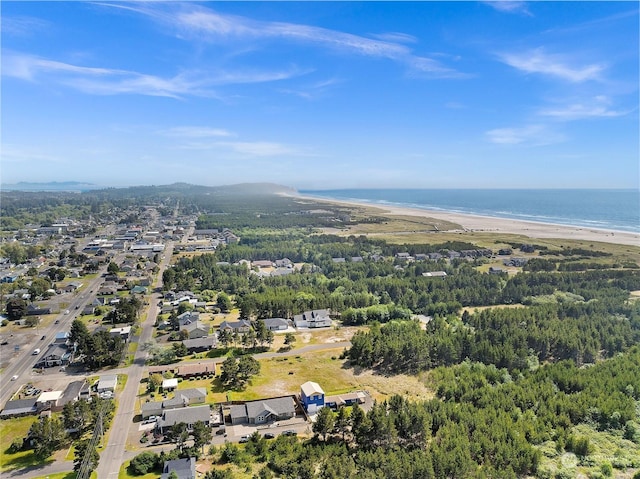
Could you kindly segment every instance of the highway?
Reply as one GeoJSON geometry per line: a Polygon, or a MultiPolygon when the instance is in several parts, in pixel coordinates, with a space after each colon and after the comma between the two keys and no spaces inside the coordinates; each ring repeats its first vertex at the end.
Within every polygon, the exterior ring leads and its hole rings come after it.
{"type": "MultiPolygon", "coordinates": [[[[58,324],[53,323],[45,328],[37,328],[38,337],[33,344],[21,347],[20,353],[3,372],[0,378],[2,389],[0,393],[0,404],[4,405],[11,397],[19,386],[31,380],[30,373],[39,356],[46,353],[47,347],[51,344],[58,333],[68,331],[75,316],[93,299],[94,294],[89,291],[96,291],[103,280],[102,276],[107,267],[103,266],[96,277],[88,282],[81,292],[75,295],[67,307],[68,315],[64,310],[57,316],[58,324]],[[34,356],[33,351],[37,348],[41,349],[41,355],[34,356]],[[10,379],[15,375],[19,376],[14,382],[10,379]],[[45,336],[44,341],[39,338],[45,336]],[[26,372],[28,377],[24,376],[26,372]]],[[[12,347],[11,343],[3,347],[12,347]]]]}

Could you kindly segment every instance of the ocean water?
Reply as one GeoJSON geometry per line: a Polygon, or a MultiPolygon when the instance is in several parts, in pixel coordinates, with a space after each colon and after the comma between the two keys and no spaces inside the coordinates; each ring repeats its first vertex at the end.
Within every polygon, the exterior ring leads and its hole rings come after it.
{"type": "Polygon", "coordinates": [[[300,190],[300,193],[330,199],[364,202],[374,205],[391,205],[496,217],[619,231],[626,231],[640,233],[640,191],[628,189],[421,189],[343,189],[339,190],[300,190]]]}

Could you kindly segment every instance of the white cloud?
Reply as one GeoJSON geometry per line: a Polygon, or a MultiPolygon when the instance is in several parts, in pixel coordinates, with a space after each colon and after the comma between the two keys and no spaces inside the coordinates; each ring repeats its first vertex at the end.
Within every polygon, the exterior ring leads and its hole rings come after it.
{"type": "Polygon", "coordinates": [[[493,129],[485,133],[489,142],[501,145],[540,146],[561,142],[565,139],[564,135],[556,131],[549,129],[546,125],[535,124],[522,127],[493,129]]]}
{"type": "Polygon", "coordinates": [[[44,59],[28,55],[9,53],[4,55],[2,62],[2,75],[35,82],[42,76],[46,76],[46,80],[71,87],[87,93],[100,95],[133,94],[179,98],[183,96],[219,97],[212,87],[221,85],[269,82],[291,78],[305,73],[294,67],[288,70],[270,71],[212,72],[208,73],[198,72],[182,72],[172,77],[165,78],[126,70],[78,66],[62,62],[44,59]]]}
{"type": "Polygon", "coordinates": [[[280,92],[300,97],[308,100],[312,100],[323,96],[332,87],[343,82],[342,80],[334,78],[320,81],[306,85],[296,89],[279,89],[280,92]]]}
{"type": "Polygon", "coordinates": [[[529,15],[531,15],[527,7],[527,2],[523,1],[511,0],[499,0],[495,1],[488,1],[482,2],[499,11],[509,13],[519,13],[529,15]]]}
{"type": "Polygon", "coordinates": [[[191,138],[201,138],[224,137],[236,136],[228,130],[208,127],[188,126],[183,126],[181,127],[175,127],[167,130],[163,130],[162,133],[168,136],[174,137],[191,138]]]}
{"type": "Polygon", "coordinates": [[[559,107],[543,109],[539,111],[539,115],[550,117],[555,119],[568,121],[573,120],[601,118],[612,118],[627,115],[631,111],[610,110],[610,100],[604,96],[599,96],[587,102],[579,103],[573,103],[559,107]]]}
{"type": "Polygon", "coordinates": [[[190,3],[176,5],[169,2],[135,4],[135,7],[115,4],[102,4],[108,6],[136,11],[174,29],[181,38],[189,37],[196,40],[224,41],[232,38],[253,40],[276,39],[295,41],[313,44],[352,54],[388,59],[437,77],[461,77],[460,73],[443,65],[435,60],[415,55],[404,43],[414,38],[402,33],[383,34],[380,40],[314,26],[282,22],[272,22],[258,21],[245,17],[218,13],[208,8],[190,3]]]}
{"type": "Polygon", "coordinates": [[[517,69],[527,73],[537,73],[556,77],[574,83],[579,83],[591,80],[599,80],[603,71],[605,70],[605,66],[600,64],[590,64],[583,66],[571,66],[567,63],[566,59],[559,55],[547,54],[541,47],[524,53],[512,53],[499,55],[501,61],[517,69]]]}

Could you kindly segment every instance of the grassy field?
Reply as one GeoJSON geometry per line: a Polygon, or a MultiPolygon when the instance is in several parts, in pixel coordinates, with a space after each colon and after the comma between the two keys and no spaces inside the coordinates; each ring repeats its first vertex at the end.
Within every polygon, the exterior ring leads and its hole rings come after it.
{"type": "Polygon", "coordinates": [[[31,426],[37,418],[34,416],[25,416],[27,417],[16,418],[0,421],[0,470],[16,469],[39,463],[34,458],[31,450],[22,451],[15,453],[10,453],[8,450],[14,440],[26,437],[31,426]]]}
{"type": "MultiPolygon", "coordinates": [[[[426,387],[422,378],[402,375],[387,377],[355,368],[346,367],[344,360],[339,359],[343,348],[336,348],[297,356],[281,357],[260,360],[261,373],[251,381],[244,391],[234,391],[230,393],[230,400],[250,400],[281,395],[298,393],[302,384],[307,381],[317,382],[329,394],[337,394],[360,389],[367,390],[375,398],[381,400],[395,393],[401,393],[412,399],[428,399],[433,397],[433,392],[426,387]]],[[[216,382],[213,391],[224,401],[225,394],[216,382]]]]}

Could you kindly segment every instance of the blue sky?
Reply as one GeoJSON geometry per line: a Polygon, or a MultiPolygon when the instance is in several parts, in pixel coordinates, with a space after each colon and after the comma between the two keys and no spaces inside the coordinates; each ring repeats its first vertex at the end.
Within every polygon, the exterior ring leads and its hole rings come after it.
{"type": "Polygon", "coordinates": [[[3,183],[76,180],[107,186],[167,184],[179,181],[207,185],[268,181],[299,188],[409,187],[414,188],[526,188],[639,188],[639,15],[637,2],[412,2],[73,2],[2,2],[1,178],[3,183]]]}

